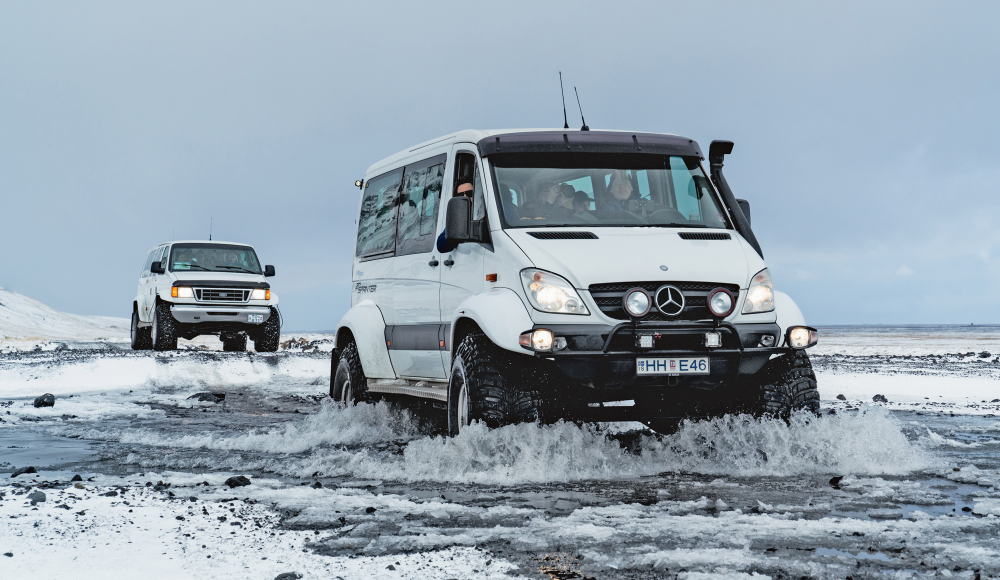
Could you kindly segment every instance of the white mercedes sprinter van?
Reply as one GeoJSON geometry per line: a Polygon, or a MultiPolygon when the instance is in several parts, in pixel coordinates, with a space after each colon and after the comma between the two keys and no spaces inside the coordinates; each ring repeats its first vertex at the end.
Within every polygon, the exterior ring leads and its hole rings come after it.
{"type": "Polygon", "coordinates": [[[455,434],[475,419],[492,426],[530,420],[637,420],[659,431],[670,430],[679,419],[742,412],[783,416],[800,409],[819,411],[819,394],[806,350],[818,339],[790,297],[774,290],[761,249],[751,229],[749,203],[735,198],[722,174],[724,156],[732,151],[732,142],[714,141],[710,149],[710,174],[705,173],[702,150],[694,140],[672,135],[611,131],[535,130],[466,130],[418,145],[371,165],[362,181],[354,260],[352,307],[338,325],[331,374],[330,396],[349,404],[391,394],[428,399],[447,412],[449,432],[455,434]]]}
{"type": "Polygon", "coordinates": [[[246,244],[212,241],[179,241],[160,245],[150,250],[140,273],[137,294],[133,302],[131,330],[131,347],[136,350],[176,350],[178,336],[189,340],[200,335],[216,335],[220,337],[225,351],[245,351],[248,337],[254,342],[254,349],[259,352],[277,351],[280,337],[280,314],[277,308],[278,298],[265,279],[275,275],[274,267],[269,265],[262,267],[254,249],[246,244]]]}

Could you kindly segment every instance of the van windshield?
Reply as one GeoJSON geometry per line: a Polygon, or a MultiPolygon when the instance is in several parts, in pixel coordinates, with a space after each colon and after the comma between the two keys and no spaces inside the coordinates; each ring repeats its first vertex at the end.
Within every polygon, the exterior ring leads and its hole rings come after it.
{"type": "Polygon", "coordinates": [[[652,155],[604,155],[584,153],[544,154],[500,154],[490,156],[504,227],[619,226],[664,226],[710,228],[730,228],[729,222],[697,158],[691,157],[652,155]]]}
{"type": "Polygon", "coordinates": [[[171,271],[201,271],[262,274],[257,256],[251,247],[241,245],[219,244],[180,243],[172,245],[169,263],[171,271]]]}

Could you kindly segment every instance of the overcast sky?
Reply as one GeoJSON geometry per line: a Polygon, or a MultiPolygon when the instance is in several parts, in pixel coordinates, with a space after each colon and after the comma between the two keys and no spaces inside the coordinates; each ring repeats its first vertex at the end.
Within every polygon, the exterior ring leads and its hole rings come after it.
{"type": "MultiPolygon", "coordinates": [[[[0,285],[68,312],[127,317],[146,249],[171,239],[205,238],[214,216],[214,238],[251,243],[278,272],[271,285],[279,292],[287,330],[331,330],[349,306],[353,225],[359,194],[353,183],[371,163],[413,144],[465,128],[562,127],[558,70],[569,87],[578,86],[590,128],[676,133],[698,140],[705,151],[713,138],[736,142],[725,173],[737,196],[751,200],[754,227],[777,288],[791,294],[811,323],[1000,323],[1000,230],[993,225],[1000,209],[1000,142],[997,138],[1000,50],[996,30],[1000,3],[953,2],[710,3],[459,2],[455,3],[217,2],[90,2],[5,2],[0,5],[0,285]]],[[[580,126],[576,102],[568,103],[572,126],[580,126]]]]}

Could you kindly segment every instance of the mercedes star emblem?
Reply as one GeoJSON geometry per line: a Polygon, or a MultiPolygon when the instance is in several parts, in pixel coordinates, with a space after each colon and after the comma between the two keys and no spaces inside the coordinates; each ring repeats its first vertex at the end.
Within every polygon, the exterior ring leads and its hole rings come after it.
{"type": "Polygon", "coordinates": [[[681,290],[674,286],[666,285],[661,287],[656,291],[654,299],[657,309],[666,316],[671,317],[677,316],[683,311],[685,304],[685,299],[681,290]]]}

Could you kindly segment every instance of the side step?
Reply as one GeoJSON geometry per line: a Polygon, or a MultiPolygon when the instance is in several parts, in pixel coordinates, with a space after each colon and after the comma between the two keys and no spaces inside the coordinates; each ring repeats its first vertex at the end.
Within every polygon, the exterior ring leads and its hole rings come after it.
{"type": "Polygon", "coordinates": [[[391,379],[374,379],[367,379],[369,392],[404,395],[446,402],[448,383],[423,380],[391,379]]]}

